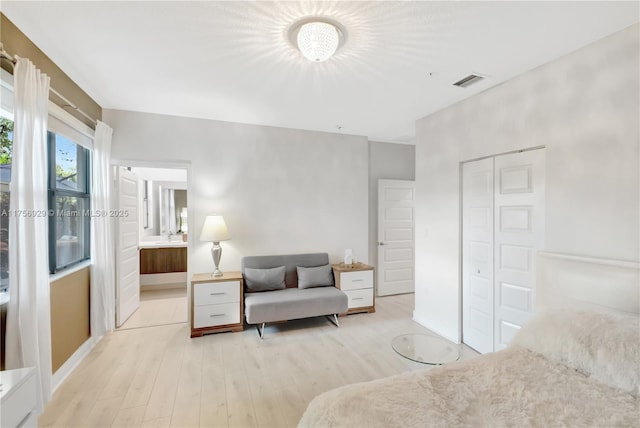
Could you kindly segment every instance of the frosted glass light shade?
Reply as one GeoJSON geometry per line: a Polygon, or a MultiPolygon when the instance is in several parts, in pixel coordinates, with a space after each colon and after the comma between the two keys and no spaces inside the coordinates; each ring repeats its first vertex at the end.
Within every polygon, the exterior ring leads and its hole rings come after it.
{"type": "Polygon", "coordinates": [[[187,218],[188,220],[188,215],[187,208],[183,207],[180,214],[181,229],[183,233],[187,233],[188,229],[187,218]]]}
{"type": "Polygon", "coordinates": [[[204,241],[217,242],[228,240],[230,239],[229,233],[224,219],[221,215],[208,215],[205,220],[200,237],[200,241],[204,241]]]}
{"type": "Polygon", "coordinates": [[[337,28],[331,24],[323,22],[310,22],[301,26],[297,35],[297,44],[300,51],[308,60],[315,62],[321,62],[326,60],[334,54],[338,46],[340,37],[337,28]]]}

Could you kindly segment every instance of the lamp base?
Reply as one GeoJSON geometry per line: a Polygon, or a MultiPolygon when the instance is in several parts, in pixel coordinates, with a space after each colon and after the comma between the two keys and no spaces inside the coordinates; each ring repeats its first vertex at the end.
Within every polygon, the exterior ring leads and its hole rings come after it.
{"type": "Polygon", "coordinates": [[[222,250],[220,246],[220,243],[214,241],[211,250],[211,252],[214,263],[215,268],[213,274],[214,277],[219,277],[223,276],[223,272],[219,269],[219,264],[221,256],[222,250]]]}

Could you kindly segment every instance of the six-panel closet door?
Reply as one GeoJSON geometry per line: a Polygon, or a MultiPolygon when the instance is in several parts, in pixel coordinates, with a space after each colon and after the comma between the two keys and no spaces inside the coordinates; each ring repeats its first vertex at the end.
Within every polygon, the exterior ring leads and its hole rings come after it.
{"type": "Polygon", "coordinates": [[[538,149],[484,159],[463,164],[462,174],[463,192],[462,208],[463,338],[464,343],[482,353],[503,349],[533,312],[535,303],[535,253],[544,247],[544,192],[545,180],[544,149],[538,149]]]}
{"type": "Polygon", "coordinates": [[[494,341],[494,289],[493,285],[494,257],[493,231],[494,225],[494,158],[488,158],[463,164],[462,178],[463,188],[462,227],[463,245],[462,249],[463,259],[463,342],[479,352],[484,353],[493,351],[494,341]]]}

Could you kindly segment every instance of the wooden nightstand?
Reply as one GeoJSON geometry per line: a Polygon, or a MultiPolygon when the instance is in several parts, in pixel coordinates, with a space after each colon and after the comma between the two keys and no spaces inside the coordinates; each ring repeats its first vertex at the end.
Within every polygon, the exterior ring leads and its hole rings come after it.
{"type": "Polygon", "coordinates": [[[219,277],[215,277],[211,274],[195,274],[191,281],[191,337],[199,337],[204,334],[227,331],[237,332],[243,330],[243,278],[241,272],[228,272],[219,277]]]}
{"type": "Polygon", "coordinates": [[[348,309],[347,314],[366,312],[371,313],[375,312],[374,273],[374,267],[360,263],[355,263],[351,265],[345,265],[341,263],[332,265],[333,270],[336,283],[336,287],[340,289],[348,295],[348,309]]]}

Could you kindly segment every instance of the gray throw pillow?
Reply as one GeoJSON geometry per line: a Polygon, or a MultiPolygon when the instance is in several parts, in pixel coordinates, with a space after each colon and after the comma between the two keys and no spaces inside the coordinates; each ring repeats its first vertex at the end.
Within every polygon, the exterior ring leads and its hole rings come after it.
{"type": "Polygon", "coordinates": [[[315,287],[330,286],[334,286],[334,280],[331,266],[328,264],[323,266],[313,267],[303,267],[299,266],[297,267],[298,283],[298,288],[302,289],[315,287]]]}
{"type": "Polygon", "coordinates": [[[248,289],[252,291],[265,291],[283,289],[286,287],[285,282],[285,266],[281,266],[276,268],[266,269],[262,269],[244,268],[244,274],[245,284],[248,289]]]}

